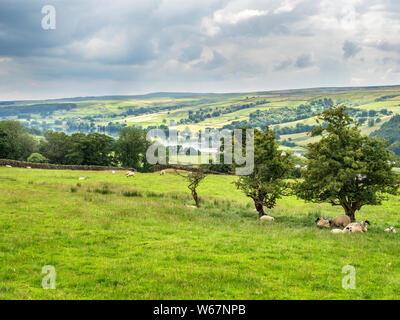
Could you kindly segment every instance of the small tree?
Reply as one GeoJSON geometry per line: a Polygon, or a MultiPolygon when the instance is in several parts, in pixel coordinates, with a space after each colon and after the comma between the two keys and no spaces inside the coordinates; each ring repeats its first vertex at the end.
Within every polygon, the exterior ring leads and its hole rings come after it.
{"type": "Polygon", "coordinates": [[[48,161],[48,159],[39,153],[33,153],[28,157],[27,161],[31,163],[47,163],[48,161]]]}
{"type": "Polygon", "coordinates": [[[192,197],[195,202],[197,208],[200,208],[199,199],[197,192],[197,189],[200,183],[206,178],[206,174],[200,169],[194,172],[189,172],[187,175],[180,173],[176,170],[176,173],[182,177],[184,177],[188,182],[188,188],[191,192],[192,197]]]}
{"type": "Polygon", "coordinates": [[[271,210],[276,205],[276,201],[282,196],[287,189],[287,185],[284,180],[288,175],[290,171],[294,169],[292,159],[290,154],[281,151],[277,142],[275,134],[267,127],[265,133],[258,130],[254,130],[254,171],[249,175],[240,177],[236,183],[237,188],[243,191],[247,197],[250,197],[253,201],[260,218],[265,215],[264,206],[271,210]]]}
{"type": "Polygon", "coordinates": [[[304,174],[304,182],[297,185],[296,191],[298,196],[308,201],[319,203],[328,202],[335,206],[342,206],[346,214],[352,221],[356,220],[355,213],[365,205],[380,205],[382,200],[385,199],[385,193],[395,194],[397,190],[396,176],[392,169],[395,165],[396,157],[390,150],[385,141],[370,138],[360,133],[359,125],[348,114],[345,106],[337,106],[324,111],[319,117],[318,124],[321,120],[327,123],[326,127],[320,126],[311,132],[311,136],[322,136],[319,142],[308,144],[308,153],[304,154],[307,159],[307,168],[304,174]]]}

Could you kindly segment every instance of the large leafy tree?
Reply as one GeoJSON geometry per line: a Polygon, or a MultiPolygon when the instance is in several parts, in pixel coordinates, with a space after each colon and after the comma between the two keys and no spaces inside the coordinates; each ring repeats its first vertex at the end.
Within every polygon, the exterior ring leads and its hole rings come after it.
{"type": "Polygon", "coordinates": [[[133,127],[126,127],[120,131],[119,138],[116,143],[115,150],[116,156],[123,166],[128,167],[134,168],[140,171],[147,171],[150,169],[148,164],[146,160],[146,152],[150,144],[146,137],[146,132],[137,128],[133,127]]]}
{"type": "Polygon", "coordinates": [[[254,130],[254,171],[249,175],[240,177],[236,183],[237,188],[243,191],[247,197],[250,197],[253,201],[260,218],[265,215],[264,208],[272,209],[276,204],[277,199],[280,199],[287,189],[288,185],[285,181],[289,173],[294,167],[291,155],[280,150],[274,133],[267,127],[265,133],[258,130],[254,130]]]}
{"type": "Polygon", "coordinates": [[[10,159],[15,160],[26,160],[35,150],[37,146],[37,143],[33,136],[29,134],[27,128],[17,121],[10,120],[0,121],[0,158],[10,159]]]}
{"type": "Polygon", "coordinates": [[[398,187],[395,174],[392,169],[395,165],[396,157],[384,141],[366,136],[361,134],[359,126],[349,115],[346,106],[337,106],[324,111],[319,117],[318,123],[322,125],[311,131],[311,136],[322,136],[319,141],[308,145],[308,152],[304,155],[307,159],[307,169],[304,174],[304,181],[297,186],[297,195],[306,200],[319,203],[327,202],[335,206],[341,206],[352,221],[356,220],[355,213],[365,205],[379,205],[387,193],[395,194],[398,187]]]}
{"type": "Polygon", "coordinates": [[[113,164],[114,160],[113,153],[114,139],[106,135],[96,133],[92,134],[76,133],[69,136],[61,132],[49,131],[45,133],[45,140],[42,141],[40,147],[40,151],[51,163],[73,165],[90,165],[109,166],[113,164]]]}

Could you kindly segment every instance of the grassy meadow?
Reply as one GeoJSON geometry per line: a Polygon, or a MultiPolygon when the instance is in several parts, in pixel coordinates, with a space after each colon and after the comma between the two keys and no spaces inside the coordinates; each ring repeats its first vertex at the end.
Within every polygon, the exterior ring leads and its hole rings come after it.
{"type": "Polygon", "coordinates": [[[260,222],[249,200],[238,191],[232,183],[237,178],[230,176],[208,176],[199,189],[202,208],[194,209],[183,178],[171,173],[164,176],[156,174],[139,174],[128,180],[123,173],[35,170],[0,167],[0,299],[400,299],[400,248],[398,235],[382,232],[387,226],[399,227],[400,201],[393,196],[380,207],[366,207],[357,215],[358,220],[368,219],[372,224],[367,234],[333,234],[325,229],[318,229],[314,223],[315,217],[321,215],[333,217],[342,213],[342,209],[325,204],[309,204],[292,197],[283,198],[270,214],[278,219],[274,222],[260,222]],[[45,264],[54,266],[57,272],[56,290],[42,290],[42,268],[45,264]],[[357,285],[355,290],[343,290],[342,285],[342,267],[350,264],[356,268],[357,285]],[[87,181],[78,181],[79,177],[88,177],[87,181]]]}

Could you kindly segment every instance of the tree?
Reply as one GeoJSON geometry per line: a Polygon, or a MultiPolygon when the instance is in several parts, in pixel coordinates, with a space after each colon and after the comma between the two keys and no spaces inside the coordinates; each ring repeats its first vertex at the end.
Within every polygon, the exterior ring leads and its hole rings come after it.
{"type": "Polygon", "coordinates": [[[113,151],[114,143],[114,139],[106,135],[96,133],[92,134],[76,133],[69,136],[61,132],[49,131],[45,133],[45,140],[42,141],[39,150],[50,162],[55,164],[78,165],[88,165],[109,166],[113,164],[114,160],[113,151]]]}
{"type": "Polygon", "coordinates": [[[199,198],[197,193],[197,189],[200,183],[206,178],[206,174],[200,169],[197,170],[189,173],[185,175],[181,173],[179,173],[176,169],[175,171],[178,175],[187,179],[188,183],[188,188],[191,192],[192,197],[195,202],[197,208],[200,208],[199,198]]]}
{"type": "Polygon", "coordinates": [[[318,124],[321,120],[327,123],[326,127],[320,126],[311,132],[311,136],[322,136],[319,141],[308,145],[308,152],[304,155],[307,159],[307,168],[304,173],[304,182],[298,184],[296,190],[299,197],[305,200],[318,203],[327,202],[335,206],[342,206],[346,214],[352,221],[356,220],[355,213],[365,205],[380,205],[385,198],[385,193],[396,194],[398,188],[395,174],[392,169],[395,165],[396,157],[387,146],[385,141],[362,135],[358,125],[348,114],[346,106],[338,106],[325,111],[319,116],[318,124]]]}
{"type": "Polygon", "coordinates": [[[20,122],[10,120],[0,121],[0,158],[25,161],[29,155],[33,153],[37,146],[36,140],[27,132],[27,128],[23,126],[20,122]]]}
{"type": "Polygon", "coordinates": [[[294,169],[291,155],[280,150],[273,131],[266,127],[266,133],[255,129],[254,134],[254,171],[249,175],[240,177],[236,183],[237,188],[243,191],[247,197],[250,197],[253,201],[260,218],[265,215],[264,206],[270,209],[274,208],[277,200],[284,194],[288,187],[284,180],[288,175],[290,171],[294,169]]]}
{"type": "Polygon", "coordinates": [[[27,161],[31,163],[47,163],[48,161],[48,159],[42,155],[38,153],[33,153],[28,157],[27,161]]]}
{"type": "Polygon", "coordinates": [[[140,171],[146,171],[150,170],[149,165],[146,160],[145,155],[150,143],[146,138],[146,132],[138,129],[134,127],[126,127],[120,131],[119,138],[116,143],[115,150],[116,155],[117,159],[121,162],[123,166],[128,167],[134,168],[140,171]]]}

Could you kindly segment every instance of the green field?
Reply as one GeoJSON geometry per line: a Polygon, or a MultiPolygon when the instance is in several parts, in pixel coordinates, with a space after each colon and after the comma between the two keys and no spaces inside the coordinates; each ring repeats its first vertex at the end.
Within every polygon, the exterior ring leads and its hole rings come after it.
{"type": "Polygon", "coordinates": [[[0,299],[400,299],[400,248],[398,235],[382,232],[388,226],[399,226],[400,203],[398,198],[392,197],[380,207],[366,207],[357,215],[358,220],[368,219],[372,224],[367,234],[335,234],[316,228],[314,218],[321,215],[332,217],[343,213],[339,208],[323,204],[309,204],[291,197],[280,200],[271,215],[278,219],[274,222],[260,222],[248,199],[234,188],[234,176],[208,176],[199,189],[203,208],[193,209],[187,206],[192,204],[189,194],[181,177],[174,175],[140,174],[129,180],[121,173],[37,170],[0,168],[0,299]],[[57,271],[56,290],[44,290],[41,286],[43,265],[53,265],[57,271]],[[357,281],[356,289],[344,290],[342,286],[342,268],[347,265],[355,266],[357,281]],[[88,177],[88,181],[78,181],[78,177],[88,177]]]}

